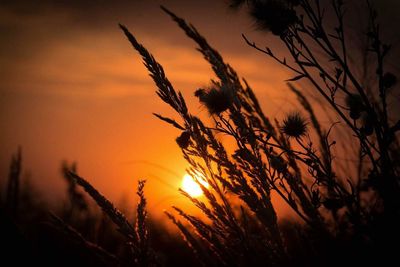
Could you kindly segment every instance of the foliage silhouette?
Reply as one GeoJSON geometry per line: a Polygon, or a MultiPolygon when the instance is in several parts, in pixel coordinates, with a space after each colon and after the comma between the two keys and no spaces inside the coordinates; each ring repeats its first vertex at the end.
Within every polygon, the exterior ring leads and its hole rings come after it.
{"type": "Polygon", "coordinates": [[[205,265],[244,266],[249,265],[276,266],[298,264],[281,228],[271,198],[272,191],[285,201],[305,224],[300,227],[300,243],[311,238],[306,265],[335,265],[343,261],[351,250],[354,254],[354,263],[369,264],[395,257],[388,242],[399,237],[400,188],[399,177],[400,167],[396,159],[399,149],[397,134],[399,121],[395,124],[387,106],[388,88],[396,85],[396,76],[385,70],[384,60],[391,48],[381,40],[375,10],[368,1],[369,22],[367,34],[368,52],[375,55],[376,73],[371,77],[378,81],[369,88],[356,74],[356,66],[350,63],[343,1],[334,0],[324,7],[320,1],[250,0],[246,1],[233,1],[232,6],[246,8],[262,30],[270,31],[279,37],[291,60],[279,58],[270,48],[263,49],[243,35],[248,45],[260,51],[295,73],[289,81],[307,80],[315,93],[323,99],[339,122],[346,126],[345,131],[351,132],[351,139],[344,142],[358,145],[358,159],[352,168],[358,171],[358,176],[338,171],[333,150],[337,142],[331,134],[334,124],[328,129],[324,129],[304,93],[289,84],[310,118],[312,129],[307,129],[308,122],[298,113],[288,114],[283,121],[274,123],[263,113],[255,95],[246,80],[241,80],[234,70],[194,27],[167,9],[161,7],[198,46],[198,50],[210,64],[218,80],[212,79],[210,88],[197,90],[195,94],[212,116],[214,125],[208,126],[199,118],[190,113],[181,92],[175,90],[161,66],[147,50],[124,26],[120,26],[130,42],[143,58],[144,63],[156,85],[158,96],[176,111],[182,122],[169,118],[161,118],[184,132],[176,139],[189,166],[188,173],[199,173],[206,178],[210,189],[199,183],[206,197],[205,203],[184,193],[204,214],[210,222],[190,215],[175,206],[177,214],[192,225],[193,232],[171,214],[166,214],[178,227],[187,241],[205,265]],[[219,134],[229,135],[236,144],[234,152],[230,153],[218,139],[219,134]],[[329,6],[338,26],[330,30],[324,14],[329,6]],[[249,223],[255,226],[249,229],[249,223]]]}
{"type": "MultiPolygon", "coordinates": [[[[325,1],[291,0],[233,0],[230,6],[247,10],[262,31],[271,32],[281,43],[288,57],[281,57],[269,48],[262,48],[243,35],[245,43],[295,73],[287,80],[289,88],[297,98],[303,110],[290,113],[280,122],[264,113],[253,90],[192,25],[165,8],[161,7],[197,45],[197,49],[211,66],[216,77],[211,80],[209,87],[196,90],[194,94],[209,113],[212,123],[207,123],[191,113],[182,94],[173,87],[162,66],[125,26],[120,27],[130,43],[139,54],[157,87],[156,94],[177,113],[179,118],[168,118],[158,114],[153,115],[181,131],[176,140],[189,166],[187,170],[196,180],[198,174],[208,182],[209,188],[197,181],[204,193],[204,200],[191,197],[188,193],[181,191],[205,216],[196,217],[175,206],[165,214],[179,229],[186,243],[198,257],[189,264],[201,263],[205,266],[336,266],[340,264],[370,266],[398,261],[395,244],[400,236],[400,187],[399,138],[400,123],[388,107],[390,92],[397,84],[397,77],[386,69],[385,60],[392,48],[382,40],[375,10],[368,1],[366,7],[369,19],[366,37],[368,41],[368,53],[376,57],[369,64],[374,66],[374,73],[367,73],[369,84],[364,80],[365,76],[357,74],[357,63],[351,63],[347,23],[345,19],[345,3],[340,0],[325,1]],[[345,127],[339,134],[335,132],[336,122],[325,130],[313,104],[302,90],[293,84],[305,80],[309,88],[330,108],[329,115],[345,127]],[[297,217],[278,221],[276,209],[271,200],[274,194],[289,206],[297,217]],[[349,169],[341,171],[337,159],[349,151],[358,156],[349,169]],[[228,147],[218,138],[223,134],[233,141],[233,147],[228,147]],[[337,25],[332,28],[325,18],[329,11],[337,25]],[[350,150],[335,148],[339,142],[350,150]],[[346,141],[340,136],[351,136],[346,141]]],[[[156,242],[151,242],[151,233],[158,230],[147,217],[144,181],[139,181],[137,193],[139,197],[134,224],[86,180],[77,174],[74,165],[63,164],[62,172],[68,184],[69,204],[62,213],[63,218],[53,215],[46,233],[52,238],[61,239],[67,235],[70,240],[67,247],[77,252],[85,265],[103,266],[161,266],[166,264],[156,242]],[[88,222],[90,217],[88,201],[78,189],[77,185],[83,188],[116,226],[123,239],[122,252],[117,256],[91,241],[69,224],[77,223],[80,212],[84,215],[80,221],[88,222]]],[[[6,205],[9,218],[17,218],[19,206],[19,178],[21,170],[21,153],[12,159],[6,205]]]]}

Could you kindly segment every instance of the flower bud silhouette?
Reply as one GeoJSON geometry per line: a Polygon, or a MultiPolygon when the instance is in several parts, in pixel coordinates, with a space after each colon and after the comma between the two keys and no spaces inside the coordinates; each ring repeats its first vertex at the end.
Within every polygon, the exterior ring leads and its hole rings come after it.
{"type": "Polygon", "coordinates": [[[190,132],[186,131],[184,131],[180,136],[176,138],[176,141],[178,145],[182,148],[187,148],[189,144],[190,140],[190,132]]]}
{"type": "Polygon", "coordinates": [[[215,114],[219,114],[224,111],[228,109],[232,105],[233,101],[233,97],[231,91],[230,93],[229,89],[223,88],[216,88],[214,87],[207,90],[205,89],[199,89],[195,92],[195,96],[199,98],[199,100],[208,110],[211,115],[215,114]]]}
{"type": "Polygon", "coordinates": [[[307,123],[305,119],[303,118],[299,112],[292,112],[294,113],[289,113],[285,119],[283,121],[283,125],[281,128],[282,132],[290,137],[297,138],[299,138],[303,136],[307,133],[307,123]]]}

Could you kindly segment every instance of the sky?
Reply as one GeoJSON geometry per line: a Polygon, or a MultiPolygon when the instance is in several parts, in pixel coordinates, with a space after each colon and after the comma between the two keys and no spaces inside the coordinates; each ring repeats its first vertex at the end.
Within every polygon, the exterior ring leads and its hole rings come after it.
{"type": "MultiPolygon", "coordinates": [[[[177,191],[187,166],[175,141],[180,132],[154,117],[153,112],[177,118],[169,108],[156,97],[154,85],[140,59],[118,27],[118,23],[125,24],[163,66],[171,82],[187,99],[192,113],[207,118],[207,113],[192,95],[195,90],[208,84],[213,75],[210,68],[195,49],[195,46],[159,7],[162,4],[194,25],[237,71],[253,86],[267,114],[277,118],[296,105],[294,96],[290,94],[284,82],[291,74],[278,65],[245,44],[241,37],[242,33],[262,44],[266,43],[276,49],[277,40],[272,36],[258,32],[251,21],[244,15],[228,9],[224,1],[133,0],[129,1],[1,1],[0,9],[0,182],[5,183],[11,155],[16,152],[18,146],[22,146],[24,175],[49,199],[57,199],[66,188],[59,172],[62,160],[77,161],[78,172],[114,202],[133,198],[137,179],[148,179],[147,188],[150,210],[163,210],[173,205],[185,205],[186,201],[177,191]]],[[[388,0],[377,3],[385,18],[396,18],[386,21],[386,30],[395,45],[399,43],[398,32],[393,30],[398,24],[400,5],[398,1],[388,0]]]]}

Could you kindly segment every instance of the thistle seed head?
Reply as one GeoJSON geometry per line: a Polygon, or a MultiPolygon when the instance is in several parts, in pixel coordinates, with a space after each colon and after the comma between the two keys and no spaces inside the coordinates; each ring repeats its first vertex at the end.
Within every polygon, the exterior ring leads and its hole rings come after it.
{"type": "Polygon", "coordinates": [[[230,108],[233,103],[233,95],[229,90],[221,88],[216,88],[214,87],[207,90],[203,89],[199,89],[195,92],[195,96],[199,98],[199,100],[207,109],[211,115],[218,114],[219,114],[226,110],[230,108]]]}
{"type": "Polygon", "coordinates": [[[361,96],[357,94],[351,94],[346,96],[346,104],[350,111],[350,117],[355,120],[359,119],[361,115],[361,112],[365,110],[363,102],[361,96]]]}
{"type": "Polygon", "coordinates": [[[182,149],[187,148],[190,142],[190,132],[188,131],[184,131],[180,136],[176,138],[176,141],[177,143],[182,149]]]}
{"type": "Polygon", "coordinates": [[[283,158],[280,156],[271,155],[269,159],[271,167],[275,169],[278,173],[282,173],[287,169],[287,165],[283,158]]]}
{"type": "Polygon", "coordinates": [[[261,29],[271,31],[275,35],[281,36],[285,34],[290,26],[296,22],[297,18],[295,10],[291,7],[297,2],[293,0],[294,4],[290,3],[292,1],[276,0],[265,0],[261,1],[253,1],[250,12],[252,16],[257,24],[261,29]]]}
{"type": "Polygon", "coordinates": [[[285,134],[290,137],[297,138],[299,138],[303,136],[307,133],[307,123],[306,119],[302,117],[302,115],[298,112],[292,112],[294,113],[289,113],[283,121],[283,126],[281,127],[281,131],[285,134]]]}
{"type": "Polygon", "coordinates": [[[363,117],[362,118],[362,126],[360,129],[361,133],[366,136],[369,136],[373,134],[374,130],[374,121],[372,117],[366,113],[365,113],[363,117]]]}

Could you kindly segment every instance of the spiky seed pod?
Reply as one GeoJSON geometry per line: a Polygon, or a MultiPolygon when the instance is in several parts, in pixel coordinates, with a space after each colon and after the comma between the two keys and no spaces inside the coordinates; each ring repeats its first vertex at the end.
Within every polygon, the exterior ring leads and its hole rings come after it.
{"type": "Polygon", "coordinates": [[[303,136],[307,133],[307,124],[308,124],[305,118],[303,118],[299,112],[292,112],[294,113],[289,113],[283,121],[283,126],[281,127],[281,131],[285,134],[290,137],[297,138],[299,138],[303,136]]]}
{"type": "Polygon", "coordinates": [[[393,87],[397,82],[397,77],[393,74],[389,72],[388,72],[383,75],[383,84],[386,89],[393,87]]]}
{"type": "Polygon", "coordinates": [[[290,25],[293,25],[297,20],[296,12],[291,8],[292,5],[286,1],[278,0],[266,0],[262,1],[253,1],[250,12],[252,16],[257,24],[261,29],[271,31],[275,35],[282,36],[286,33],[290,25]]]}
{"type": "Polygon", "coordinates": [[[282,173],[287,169],[287,165],[283,158],[279,156],[271,155],[269,159],[271,167],[275,169],[278,173],[282,173]]]}
{"type": "Polygon", "coordinates": [[[350,110],[350,117],[355,120],[359,119],[361,115],[361,112],[365,110],[365,109],[361,96],[360,96],[356,94],[351,94],[346,96],[346,104],[347,106],[350,110]]]}
{"type": "Polygon", "coordinates": [[[176,138],[176,141],[177,143],[182,149],[187,148],[190,142],[190,132],[186,131],[184,131],[180,136],[176,138]]]}
{"type": "Polygon", "coordinates": [[[199,98],[199,100],[208,110],[211,115],[218,114],[230,108],[233,103],[233,97],[229,90],[225,90],[220,88],[211,88],[208,90],[203,89],[199,89],[195,92],[195,96],[199,98]]]}

